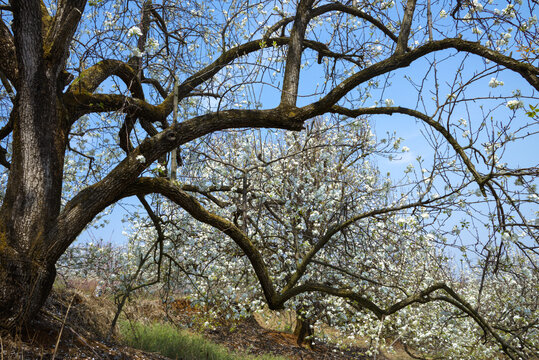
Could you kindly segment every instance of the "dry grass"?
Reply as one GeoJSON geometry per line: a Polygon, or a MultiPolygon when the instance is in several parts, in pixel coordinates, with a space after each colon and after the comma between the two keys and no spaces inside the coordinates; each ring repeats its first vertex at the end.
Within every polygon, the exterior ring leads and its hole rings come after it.
{"type": "MultiPolygon", "coordinates": [[[[294,310],[287,310],[273,311],[266,308],[261,311],[254,314],[254,317],[258,324],[265,329],[279,332],[292,333],[296,324],[296,315],[294,310]]],[[[314,333],[317,338],[321,338],[328,342],[345,348],[350,347],[355,347],[366,348],[370,346],[370,339],[359,337],[350,338],[344,335],[339,330],[320,322],[316,322],[314,329],[314,333]]],[[[382,351],[382,355],[389,360],[408,360],[413,359],[405,352],[404,348],[400,342],[387,339],[387,343],[392,344],[392,351],[382,351]]],[[[279,337],[276,341],[284,340],[279,337]]],[[[290,341],[287,337],[286,341],[290,341]]]]}
{"type": "MultiPolygon", "coordinates": [[[[168,310],[161,300],[151,295],[134,296],[126,305],[120,319],[122,324],[131,323],[137,324],[139,330],[144,329],[148,342],[156,346],[164,345],[156,340],[161,336],[152,336],[163,331],[163,323],[171,319],[178,325],[198,331],[202,331],[204,323],[211,320],[215,330],[206,330],[205,336],[209,337],[215,342],[223,345],[234,351],[251,352],[258,355],[271,354],[278,354],[291,359],[330,359],[367,359],[362,354],[369,344],[366,339],[347,339],[335,329],[319,322],[315,328],[315,334],[328,340],[328,344],[317,342],[313,350],[303,349],[297,346],[295,337],[291,334],[295,326],[295,312],[290,310],[276,311],[266,310],[256,314],[252,321],[237,323],[208,318],[208,311],[192,305],[187,299],[178,299],[169,305],[168,310]],[[160,328],[154,327],[160,323],[160,328]]],[[[96,297],[91,285],[84,281],[73,281],[55,286],[55,295],[48,301],[47,312],[59,319],[60,325],[70,300],[74,298],[74,304],[67,317],[68,333],[76,332],[86,339],[99,338],[106,338],[116,307],[110,295],[96,297]]],[[[395,354],[385,353],[377,359],[410,359],[397,343],[395,354]]],[[[99,348],[102,344],[87,341],[87,345],[99,348]]],[[[176,339],[168,327],[166,333],[176,339]]],[[[60,344],[64,341],[64,346],[69,343],[63,339],[60,344]]],[[[204,343],[197,340],[197,346],[204,343]]],[[[70,339],[73,345],[77,340],[70,339]]],[[[168,349],[162,349],[168,354],[168,349]]]]}

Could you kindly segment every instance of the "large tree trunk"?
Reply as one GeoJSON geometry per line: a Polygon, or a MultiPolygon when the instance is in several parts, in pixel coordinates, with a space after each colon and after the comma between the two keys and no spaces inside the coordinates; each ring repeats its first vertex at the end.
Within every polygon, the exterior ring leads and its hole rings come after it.
{"type": "Polygon", "coordinates": [[[50,291],[56,274],[54,264],[46,260],[47,251],[52,241],[57,239],[49,239],[49,231],[54,225],[60,209],[64,155],[66,146],[66,133],[62,108],[58,97],[57,81],[60,68],[45,59],[42,35],[42,25],[40,3],[33,1],[13,1],[14,15],[13,27],[17,52],[19,75],[17,86],[17,96],[11,116],[13,120],[13,128],[12,155],[9,178],[0,214],[0,327],[12,328],[31,318],[39,310],[50,291]]]}
{"type": "Polygon", "coordinates": [[[45,301],[51,290],[56,274],[54,264],[46,268],[36,262],[25,254],[10,256],[3,251],[0,255],[0,326],[5,329],[12,329],[18,327],[28,320],[35,316],[45,301]]]}

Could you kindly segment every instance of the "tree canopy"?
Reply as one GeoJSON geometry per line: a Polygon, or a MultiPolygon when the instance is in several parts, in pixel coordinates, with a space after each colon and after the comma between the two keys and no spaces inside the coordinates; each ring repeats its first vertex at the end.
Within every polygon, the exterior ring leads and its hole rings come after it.
{"type": "MultiPolygon", "coordinates": [[[[536,2],[436,1],[211,1],[15,1],[0,1],[0,91],[2,191],[0,218],[0,327],[11,328],[35,315],[52,287],[56,263],[81,232],[108,207],[127,197],[137,196],[148,212],[160,240],[162,221],[145,196],[162,195],[192,217],[227,236],[251,267],[269,308],[280,308],[300,294],[328,294],[342,299],[354,309],[368,309],[378,320],[420,303],[441,302],[450,304],[470,320],[511,359],[536,353],[538,290],[536,286],[538,273],[537,162],[529,153],[537,149],[539,70],[537,66],[537,6],[536,2]],[[405,253],[424,241],[438,260],[454,256],[462,263],[460,281],[478,283],[461,294],[448,275],[435,279],[409,278],[401,291],[387,292],[387,281],[371,292],[360,284],[377,282],[386,270],[368,262],[380,255],[399,265],[390,270],[398,273],[405,253]],[[229,137],[222,130],[259,129],[260,140],[277,129],[301,133],[296,144],[265,154],[281,140],[256,147],[248,132],[229,137]],[[370,131],[391,114],[419,140],[407,142],[396,135],[383,136],[370,131]],[[522,303],[506,309],[489,309],[488,302],[506,280],[512,286],[505,296],[521,295],[522,303]],[[295,169],[274,169],[269,162],[282,151],[295,151],[302,153],[295,169]],[[385,159],[411,163],[401,174],[380,174],[385,159]],[[325,268],[330,277],[326,283],[312,274],[314,268],[325,268]],[[178,163],[177,176],[166,176],[171,163],[178,163]],[[282,262],[272,275],[269,256],[282,262]],[[319,123],[340,131],[313,131],[319,123]],[[357,134],[352,153],[347,142],[357,134]],[[309,150],[309,135],[319,148],[309,150]],[[267,236],[280,239],[274,248],[267,236]]],[[[419,267],[427,264],[427,250],[410,264],[419,267]]],[[[193,223],[170,217],[187,231],[193,223]]]]}

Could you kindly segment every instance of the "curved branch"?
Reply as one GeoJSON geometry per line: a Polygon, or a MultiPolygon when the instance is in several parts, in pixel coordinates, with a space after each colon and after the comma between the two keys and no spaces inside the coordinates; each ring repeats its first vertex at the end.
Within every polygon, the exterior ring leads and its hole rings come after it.
{"type": "Polygon", "coordinates": [[[385,311],[373,302],[360,294],[349,289],[335,288],[327,285],[315,283],[307,283],[294,287],[279,297],[279,302],[282,302],[281,306],[288,300],[303,293],[310,292],[319,292],[351,300],[356,302],[363,308],[365,308],[371,311],[379,318],[385,315],[385,311]]]}
{"type": "MultiPolygon", "coordinates": [[[[388,58],[358,72],[342,82],[320,100],[297,110],[303,120],[326,112],[348,93],[360,84],[382,74],[408,66],[414,61],[432,52],[453,48],[459,51],[464,51],[481,56],[506,67],[518,73],[539,91],[539,69],[529,64],[518,61],[489,49],[477,43],[455,38],[431,42],[408,52],[404,54],[396,54],[388,58]]],[[[266,42],[252,41],[229,50],[224,53],[214,62],[185,80],[179,87],[179,99],[185,98],[199,85],[212,77],[221,69],[235,59],[250,53],[275,44],[279,46],[288,44],[289,39],[284,37],[270,39],[266,42]]],[[[70,87],[69,93],[93,92],[101,82],[111,75],[111,69],[117,69],[117,76],[128,76],[124,81],[129,84],[129,78],[135,75],[133,69],[123,62],[111,60],[105,60],[84,72],[70,87]]],[[[163,119],[173,110],[172,97],[170,93],[161,104],[155,106],[140,103],[142,109],[152,108],[152,121],[163,119]]],[[[303,44],[318,51],[323,51],[324,44],[308,41],[303,44]]],[[[116,101],[115,109],[110,101],[111,106],[109,111],[122,109],[127,101],[123,96],[121,101],[116,101]]],[[[90,108],[88,101],[82,101],[85,113],[99,111],[99,108],[90,108]]],[[[113,98],[121,95],[99,95],[113,98]]],[[[328,52],[326,56],[333,56],[328,52]]]]}
{"type": "Polygon", "coordinates": [[[526,356],[507,343],[469,303],[458,295],[456,292],[444,283],[436,283],[423,290],[400,301],[384,309],[377,305],[372,301],[358,293],[346,288],[336,288],[326,285],[315,283],[305,283],[290,290],[278,300],[285,302],[291,298],[306,292],[319,292],[351,300],[356,303],[359,307],[367,309],[371,311],[380,319],[385,316],[393,314],[409,306],[417,303],[424,304],[436,301],[444,301],[454,306],[469,316],[482,328],[485,333],[489,333],[500,344],[502,349],[511,359],[526,358],[526,356]],[[441,290],[450,296],[432,296],[433,293],[441,290]]]}
{"type": "Polygon", "coordinates": [[[455,306],[472,318],[485,332],[491,334],[501,346],[503,351],[512,359],[523,359],[527,357],[505,341],[472,306],[458,295],[455,291],[444,284],[441,288],[450,295],[450,297],[444,296],[433,297],[433,300],[445,301],[455,306]]]}
{"type": "Polygon", "coordinates": [[[143,89],[137,73],[129,64],[116,60],[104,60],[82,72],[69,88],[64,97],[66,104],[72,108],[72,121],[87,113],[109,111],[115,111],[123,109],[127,116],[120,130],[120,146],[125,151],[129,151],[133,148],[130,143],[129,136],[137,117],[140,117],[140,123],[149,136],[155,136],[158,132],[151,123],[157,121],[166,124],[166,114],[162,114],[160,109],[145,102],[143,89]],[[112,75],[118,76],[125,83],[133,98],[112,94],[107,95],[101,94],[92,94],[100,84],[112,75]]]}
{"type": "MultiPolygon", "coordinates": [[[[280,46],[288,44],[289,40],[287,37],[271,38],[264,42],[259,40],[251,41],[241,45],[232,48],[224,52],[212,63],[194,74],[178,85],[178,100],[180,101],[186,97],[201,84],[210,79],[222,69],[233,61],[241,57],[268,47],[272,47],[274,44],[280,46]]],[[[172,105],[173,97],[171,93],[162,104],[164,110],[168,115],[172,110],[172,105]]]]}
{"type": "MultiPolygon", "coordinates": [[[[113,75],[120,77],[128,87],[133,86],[130,90],[135,97],[143,98],[142,88],[136,76],[135,70],[130,66],[124,62],[116,60],[104,60],[84,71],[72,84],[65,95],[76,97],[84,95],[87,96],[95,91],[100,84],[108,78],[113,75]]],[[[289,39],[284,37],[269,39],[269,42],[251,41],[233,48],[225,52],[212,63],[194,74],[181,83],[178,88],[178,99],[180,100],[186,97],[201,84],[210,79],[228,64],[238,58],[261,49],[275,45],[281,46],[288,44],[289,39]]],[[[155,106],[150,104],[142,105],[143,108],[152,108],[156,109],[155,115],[163,119],[172,112],[173,104],[173,98],[172,93],[168,95],[161,104],[155,106]]],[[[88,101],[82,101],[83,108],[82,109],[83,113],[105,111],[98,108],[88,108],[88,101]]],[[[116,102],[117,106],[113,109],[111,101],[111,108],[106,111],[112,111],[122,109],[127,99],[124,96],[124,100],[116,102]]],[[[118,95],[99,95],[119,99],[118,95]]]]}
{"type": "Polygon", "coordinates": [[[10,31],[1,18],[0,19],[0,52],[2,56],[0,56],[0,72],[4,73],[5,75],[14,86],[17,90],[18,79],[19,77],[18,62],[16,57],[15,48],[15,44],[13,36],[10,31]]]}
{"type": "Polygon", "coordinates": [[[283,289],[282,294],[283,297],[288,297],[288,292],[291,291],[304,274],[315,255],[329,242],[334,235],[350,226],[356,222],[362,219],[374,216],[425,205],[442,199],[451,195],[455,191],[442,197],[439,197],[435,199],[425,200],[394,207],[377,209],[356,215],[339,224],[330,227],[323,236],[321,236],[318,240],[302,259],[295,272],[291,277],[283,289]]]}
{"type": "Polygon", "coordinates": [[[356,8],[351,6],[347,6],[340,3],[332,3],[330,4],[324,5],[317,8],[313,9],[312,16],[315,17],[327,12],[332,11],[338,11],[352,15],[367,21],[369,22],[379,29],[387,36],[394,41],[397,42],[398,37],[394,34],[381,22],[375,18],[368,14],[356,8]]]}
{"type": "MultiPolygon", "coordinates": [[[[87,69],[73,82],[64,96],[68,103],[79,116],[85,114],[96,112],[123,111],[137,111],[139,115],[151,122],[164,121],[173,108],[173,95],[169,93],[160,105],[152,105],[138,99],[143,99],[142,88],[136,76],[135,70],[126,63],[116,60],[104,60],[87,69]],[[123,95],[111,94],[92,94],[102,82],[112,75],[120,77],[126,84],[137,99],[131,99],[123,95]]],[[[270,38],[267,42],[252,41],[231,49],[225,52],[211,64],[188,78],[178,88],[178,99],[180,100],[190,96],[201,95],[193,92],[197,86],[211,78],[232,61],[247,54],[269,47],[287,45],[291,39],[286,37],[270,38]]],[[[316,41],[306,40],[303,45],[321,53],[325,56],[337,58],[345,58],[351,61],[347,56],[331,52],[325,44],[316,41]]],[[[146,78],[143,82],[154,82],[146,78]]],[[[305,115],[305,119],[311,115],[305,115]]]]}
{"type": "Polygon", "coordinates": [[[277,108],[268,110],[231,110],[208,114],[196,117],[177,124],[154,136],[145,140],[99,182],[82,190],[67,203],[57,219],[55,226],[50,232],[50,246],[45,257],[54,262],[65,250],[90,221],[100,212],[116,201],[129,185],[136,181],[137,177],[151,164],[164,154],[188,142],[213,132],[233,128],[278,128],[297,131],[302,129],[303,124],[297,111],[286,112],[277,108]],[[143,163],[136,158],[141,155],[145,158],[143,163]]]}
{"type": "Polygon", "coordinates": [[[342,82],[321,99],[313,104],[304,107],[305,113],[309,113],[313,116],[322,114],[356,87],[361,84],[380,75],[387,73],[391,71],[409,66],[414,61],[426,55],[434,52],[453,48],[458,51],[462,51],[481,56],[518,73],[539,92],[539,68],[527,63],[521,62],[512,58],[494,51],[478,43],[464,40],[457,38],[451,38],[438,41],[434,41],[402,54],[395,54],[392,56],[358,72],[342,82]]]}
{"type": "Polygon", "coordinates": [[[383,114],[392,115],[395,113],[405,114],[421,120],[440,133],[453,148],[465,164],[479,186],[483,194],[486,195],[484,186],[488,181],[490,177],[480,175],[477,171],[474,165],[457,141],[445,127],[431,117],[419,111],[402,107],[382,107],[355,109],[353,110],[338,106],[333,106],[330,112],[345,115],[351,117],[356,117],[369,114],[383,114]]]}
{"type": "Polygon", "coordinates": [[[129,90],[135,97],[143,99],[144,95],[142,87],[137,77],[136,71],[128,64],[122,61],[116,60],[103,60],[85,70],[75,79],[68,89],[66,93],[70,94],[93,93],[101,83],[111,76],[117,76],[125,83],[129,90]]]}
{"type": "Polygon", "coordinates": [[[192,216],[199,221],[212,226],[229,236],[239,246],[250,261],[262,287],[266,299],[270,305],[274,303],[276,294],[273,283],[270,277],[265,263],[260,253],[256,247],[245,233],[231,222],[206,210],[195,198],[185,192],[178,186],[174,182],[164,178],[140,178],[125,189],[121,196],[125,197],[133,195],[142,195],[152,193],[158,193],[166,197],[183,208],[192,216]]]}
{"type": "MultiPolygon", "coordinates": [[[[380,21],[368,14],[354,7],[345,5],[341,3],[335,2],[315,8],[310,12],[309,17],[311,19],[332,11],[340,12],[355,16],[371,23],[383,32],[383,33],[397,43],[398,37],[394,34],[380,21]]],[[[282,19],[268,29],[263,38],[267,39],[280,28],[287,25],[294,20],[294,17],[288,17],[282,19]]]]}
{"type": "Polygon", "coordinates": [[[162,87],[161,83],[157,80],[156,79],[143,77],[141,80],[141,83],[146,83],[152,85],[158,92],[163,99],[165,99],[168,95],[164,88],[162,87]]]}
{"type": "Polygon", "coordinates": [[[0,81],[1,83],[4,87],[9,97],[13,104],[15,101],[15,92],[12,87],[10,82],[3,72],[4,71],[0,70],[0,81]]]}

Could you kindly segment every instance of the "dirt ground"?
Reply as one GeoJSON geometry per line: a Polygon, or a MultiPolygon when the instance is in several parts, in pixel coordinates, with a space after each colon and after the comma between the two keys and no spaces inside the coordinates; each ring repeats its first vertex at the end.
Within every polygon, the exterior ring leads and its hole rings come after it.
{"type": "MultiPolygon", "coordinates": [[[[221,343],[230,349],[237,351],[247,352],[258,355],[271,353],[276,355],[280,355],[295,360],[340,360],[363,359],[370,359],[364,355],[364,349],[359,348],[341,349],[326,343],[315,342],[312,349],[306,349],[297,345],[295,336],[288,333],[269,330],[262,328],[253,317],[241,322],[233,332],[225,327],[218,328],[207,333],[208,338],[217,343],[221,343]]],[[[378,357],[378,359],[386,359],[383,357],[378,357]]]]}
{"type": "MultiPolygon", "coordinates": [[[[1,359],[45,359],[96,359],[110,360],[133,359],[166,360],[167,358],[154,353],[150,353],[124,346],[115,341],[106,341],[110,322],[113,316],[114,305],[110,299],[94,297],[78,290],[57,290],[52,293],[37,319],[14,333],[1,335],[0,340],[1,359]],[[59,334],[67,311],[68,313],[56,353],[55,349],[59,334]]],[[[219,343],[234,351],[248,352],[252,354],[270,354],[280,355],[292,360],[336,360],[371,359],[364,354],[366,350],[359,347],[342,349],[327,343],[315,342],[312,349],[307,349],[297,346],[295,337],[291,334],[264,328],[253,317],[234,324],[223,324],[205,332],[204,336],[215,343],[219,343]]],[[[167,316],[157,300],[147,300],[129,311],[149,320],[163,320],[167,316]]],[[[174,309],[173,315],[176,322],[180,321],[189,322],[197,315],[197,310],[185,306],[174,309]]],[[[410,357],[386,357],[378,355],[378,360],[406,359],[410,357]]]]}
{"type": "Polygon", "coordinates": [[[145,359],[152,360],[166,360],[167,358],[154,354],[123,346],[114,342],[104,341],[107,327],[107,316],[112,314],[111,303],[106,303],[106,299],[93,299],[89,296],[79,291],[53,291],[37,318],[25,326],[10,334],[2,334],[0,338],[1,359],[12,360],[36,360],[40,359],[47,360],[54,358],[56,360],[68,359],[139,360],[145,359]],[[60,330],[62,330],[58,348],[55,352],[60,330]],[[64,324],[66,311],[68,315],[64,324]]]}

